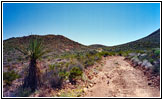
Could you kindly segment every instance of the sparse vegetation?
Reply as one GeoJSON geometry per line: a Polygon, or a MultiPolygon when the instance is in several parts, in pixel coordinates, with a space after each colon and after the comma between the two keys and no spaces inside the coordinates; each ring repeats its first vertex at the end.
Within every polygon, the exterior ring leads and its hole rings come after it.
{"type": "Polygon", "coordinates": [[[81,88],[77,89],[79,88],[75,89],[64,91],[60,91],[58,94],[59,97],[80,97],[82,95],[83,91],[83,89],[81,88]]]}
{"type": "MultiPolygon", "coordinates": [[[[86,82],[91,80],[93,75],[95,75],[102,70],[102,66],[104,66],[105,62],[99,62],[103,59],[107,59],[106,56],[123,56],[129,59],[134,62],[134,66],[140,65],[145,66],[152,66],[152,73],[159,75],[160,69],[160,49],[158,45],[158,39],[152,37],[159,37],[157,30],[156,33],[145,38],[136,41],[121,45],[117,46],[109,47],[99,45],[89,46],[84,46],[78,43],[72,41],[62,36],[55,36],[51,35],[43,36],[32,36],[20,38],[15,38],[9,39],[4,41],[4,63],[6,66],[7,72],[3,72],[3,79],[6,85],[9,86],[11,85],[13,80],[20,78],[20,75],[16,72],[11,69],[13,68],[7,68],[7,63],[22,63],[21,67],[23,67],[23,61],[29,62],[28,69],[24,69],[23,75],[24,73],[25,75],[23,87],[20,87],[16,93],[16,95],[21,97],[28,96],[41,86],[41,85],[56,90],[60,90],[59,95],[54,95],[61,97],[77,97],[82,95],[83,91],[82,89],[73,89],[69,91],[62,91],[66,83],[67,84],[71,84],[72,86],[79,85],[78,81],[86,82]],[[85,72],[88,68],[90,71],[88,76],[85,72]],[[51,51],[47,53],[46,48],[50,49],[51,51]],[[97,67],[93,69],[89,69],[94,66],[93,65],[97,67]],[[29,61],[25,60],[25,58],[29,58],[29,61]],[[14,43],[17,48],[14,48],[14,43]],[[38,61],[41,59],[40,64],[38,61]],[[150,42],[154,40],[156,42],[150,42]],[[32,41],[28,41],[32,39],[32,41]],[[40,68],[42,68],[41,70],[40,72],[40,68]]],[[[119,66],[121,63],[114,62],[115,65],[119,66]]]]}
{"type": "Polygon", "coordinates": [[[6,85],[11,85],[13,80],[20,78],[20,75],[16,72],[13,70],[12,71],[4,72],[3,73],[3,79],[6,85]]]}

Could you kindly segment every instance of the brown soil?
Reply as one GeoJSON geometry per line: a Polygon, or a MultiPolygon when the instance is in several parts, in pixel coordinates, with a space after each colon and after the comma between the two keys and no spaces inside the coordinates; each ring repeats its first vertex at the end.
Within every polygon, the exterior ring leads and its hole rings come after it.
{"type": "Polygon", "coordinates": [[[141,70],[133,68],[128,62],[124,60],[124,57],[120,57],[116,56],[114,57],[109,57],[105,58],[105,62],[103,68],[102,66],[102,70],[98,73],[96,77],[95,77],[90,81],[93,81],[94,84],[85,91],[85,97],[158,97],[160,96],[160,92],[158,88],[152,87],[149,83],[148,79],[147,78],[141,70]]]}

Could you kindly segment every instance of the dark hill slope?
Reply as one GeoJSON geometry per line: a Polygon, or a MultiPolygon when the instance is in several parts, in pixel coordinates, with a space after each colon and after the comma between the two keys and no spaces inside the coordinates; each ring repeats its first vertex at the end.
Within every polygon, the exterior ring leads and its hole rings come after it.
{"type": "Polygon", "coordinates": [[[143,38],[135,41],[124,44],[119,45],[106,48],[112,51],[118,51],[133,50],[141,50],[155,48],[160,48],[160,29],[157,30],[151,34],[146,37],[143,38]]]}

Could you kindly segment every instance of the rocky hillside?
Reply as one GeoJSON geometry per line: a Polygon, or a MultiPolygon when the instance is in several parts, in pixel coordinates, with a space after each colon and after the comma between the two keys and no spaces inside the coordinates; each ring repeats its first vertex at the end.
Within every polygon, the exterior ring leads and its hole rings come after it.
{"type": "Polygon", "coordinates": [[[31,39],[35,37],[39,38],[42,42],[45,47],[45,48],[49,50],[49,54],[48,52],[47,56],[51,55],[49,56],[55,56],[64,52],[72,52],[86,49],[87,47],[81,44],[71,40],[61,35],[47,35],[43,36],[37,35],[31,35],[29,36],[19,37],[15,38],[11,38],[3,41],[3,58],[4,56],[3,60],[4,64],[11,62],[13,63],[22,60],[22,56],[24,56],[14,48],[16,47],[20,48],[24,48],[28,47],[29,44],[31,39]]]}

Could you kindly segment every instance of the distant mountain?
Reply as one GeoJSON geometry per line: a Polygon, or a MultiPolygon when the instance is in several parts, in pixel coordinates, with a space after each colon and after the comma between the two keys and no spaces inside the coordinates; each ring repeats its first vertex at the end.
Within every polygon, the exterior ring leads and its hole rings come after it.
{"type": "Polygon", "coordinates": [[[122,50],[120,51],[129,50],[140,50],[147,49],[156,48],[160,48],[160,29],[157,30],[149,35],[141,39],[127,43],[115,46],[109,47],[106,49],[110,48],[108,49],[114,51],[118,51],[122,50]]]}
{"type": "Polygon", "coordinates": [[[92,44],[94,45],[89,45],[90,48],[104,48],[109,47],[104,45],[98,44],[92,44]]]}

